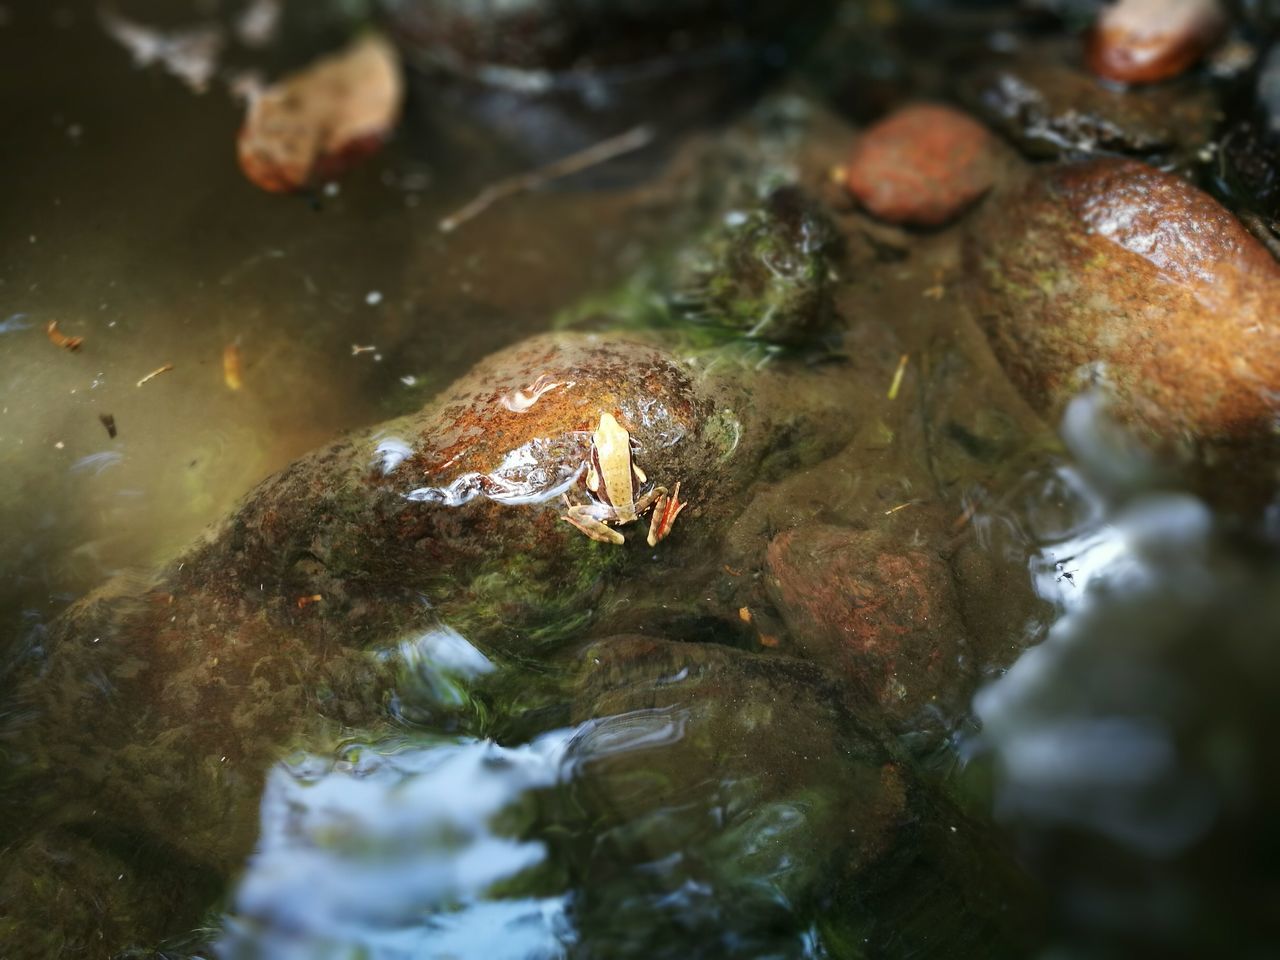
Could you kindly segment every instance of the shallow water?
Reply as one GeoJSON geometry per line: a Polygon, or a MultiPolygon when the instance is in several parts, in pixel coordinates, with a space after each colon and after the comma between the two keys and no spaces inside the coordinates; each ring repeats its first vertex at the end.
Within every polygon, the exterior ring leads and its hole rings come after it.
{"type": "MultiPolygon", "coordinates": [[[[102,903],[103,929],[169,957],[800,957],[1110,955],[1127,944],[1232,943],[1229,895],[1215,890],[1272,786],[1256,774],[1273,681],[1244,682],[1276,665],[1249,630],[1275,625],[1268,551],[1227,541],[1213,510],[1181,491],[1153,490],[1085,400],[1069,412],[1064,446],[1023,406],[956,311],[957,254],[946,236],[916,240],[905,258],[891,235],[864,277],[840,294],[840,311],[860,318],[799,392],[819,392],[839,376],[862,425],[838,443],[797,435],[719,542],[694,531],[606,569],[620,580],[592,610],[568,610],[526,649],[479,645],[422,604],[368,655],[369,676],[296,680],[314,722],[285,722],[254,807],[227,811],[218,795],[199,796],[210,830],[252,840],[252,854],[224,865],[218,840],[85,825],[77,861],[56,866],[63,892],[37,886],[11,913],[56,914],[59,896],[102,903]],[[957,596],[955,673],[985,680],[972,704],[939,696],[907,718],[857,711],[775,612],[759,569],[762,544],[794,527],[820,538],[826,525],[884,532],[897,547],[939,546],[957,596]],[[1227,607],[1236,609],[1207,665],[1199,645],[1227,607]],[[328,708],[332,696],[359,701],[339,722],[328,708]],[[118,862],[123,894],[100,888],[118,862]],[[902,393],[886,388],[908,354],[902,393]]],[[[75,600],[113,580],[137,592],[264,478],[349,430],[413,411],[486,355],[549,328],[561,309],[611,288],[689,224],[634,217],[615,191],[581,180],[505,201],[448,236],[437,225],[493,178],[524,168],[528,160],[426,123],[411,94],[406,122],[385,151],[312,197],[267,196],[239,175],[232,147],[241,112],[228,88],[236,69],[300,62],[327,46],[339,19],[303,15],[266,53],[232,45],[203,94],[156,66],[138,69],[91,4],[9,3],[0,17],[7,151],[0,152],[6,207],[0,266],[0,679],[42,667],[49,625],[75,600]],[[48,321],[85,342],[74,354],[49,343],[48,321]],[[241,386],[233,390],[223,364],[228,347],[239,351],[241,386]]],[[[194,732],[167,757],[213,757],[219,770],[148,769],[185,804],[205,780],[242,790],[244,775],[194,732]]],[[[197,1],[122,6],[123,13],[172,25],[231,21],[228,9],[197,1]]],[[[5,809],[43,805],[21,778],[39,745],[6,742],[5,809]]],[[[392,473],[399,437],[373,436],[366,453],[392,473]]],[[[725,362],[766,366],[781,354],[755,352],[725,362]]]]}

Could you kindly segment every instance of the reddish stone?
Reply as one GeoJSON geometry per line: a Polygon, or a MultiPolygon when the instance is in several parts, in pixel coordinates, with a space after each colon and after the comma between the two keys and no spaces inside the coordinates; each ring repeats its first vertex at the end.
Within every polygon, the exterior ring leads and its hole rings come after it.
{"type": "Polygon", "coordinates": [[[939,557],[923,550],[898,548],[884,533],[813,524],[778,534],[767,551],[769,595],[786,621],[793,640],[811,658],[844,676],[896,724],[915,726],[925,708],[940,708],[943,716],[953,716],[971,693],[966,643],[956,606],[950,571],[939,557]]]}
{"type": "Polygon", "coordinates": [[[994,160],[995,140],[985,127],[965,114],[941,105],[917,104],[902,109],[870,128],[854,147],[845,171],[847,189],[875,216],[892,223],[935,227],[955,217],[990,188],[995,177],[994,160]]]}
{"type": "Polygon", "coordinates": [[[1122,0],[1102,11],[1086,41],[1086,60],[1091,71],[1101,78],[1127,83],[1150,83],[1177,76],[1201,58],[1221,36],[1226,20],[1219,0],[1122,0]]]}

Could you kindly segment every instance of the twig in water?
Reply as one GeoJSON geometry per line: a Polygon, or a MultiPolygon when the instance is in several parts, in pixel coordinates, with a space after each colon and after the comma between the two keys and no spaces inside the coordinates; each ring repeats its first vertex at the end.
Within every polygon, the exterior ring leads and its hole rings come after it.
{"type": "Polygon", "coordinates": [[[887,395],[887,399],[891,400],[895,400],[899,392],[905,371],[909,358],[909,354],[901,354],[901,356],[887,395]]]}
{"type": "Polygon", "coordinates": [[[140,387],[161,374],[175,369],[173,363],[166,363],[152,371],[137,381],[137,387],[140,387]]]}
{"type": "Polygon", "coordinates": [[[531,171],[502,179],[490,185],[457,211],[439,221],[439,230],[448,233],[480,214],[495,202],[518,193],[536,189],[552,181],[600,164],[626,153],[641,149],[652,141],[654,133],[651,127],[642,124],[622,134],[599,142],[583,150],[531,171]]]}

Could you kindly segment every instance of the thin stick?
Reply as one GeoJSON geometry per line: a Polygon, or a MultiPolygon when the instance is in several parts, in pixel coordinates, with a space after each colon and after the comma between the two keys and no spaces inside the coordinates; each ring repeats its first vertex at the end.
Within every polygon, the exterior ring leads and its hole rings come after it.
{"type": "Polygon", "coordinates": [[[895,400],[899,392],[907,365],[909,358],[909,354],[901,354],[901,356],[887,395],[887,399],[891,400],[895,400]]]}
{"type": "Polygon", "coordinates": [[[137,387],[140,387],[161,374],[173,370],[175,366],[171,363],[166,363],[152,371],[137,381],[137,387]]]}
{"type": "Polygon", "coordinates": [[[648,125],[640,125],[622,134],[602,141],[574,154],[569,155],[537,169],[500,180],[487,187],[460,209],[439,221],[439,230],[448,233],[480,214],[497,201],[522,192],[536,189],[552,181],[608,161],[618,156],[641,149],[652,141],[655,132],[648,125]]]}

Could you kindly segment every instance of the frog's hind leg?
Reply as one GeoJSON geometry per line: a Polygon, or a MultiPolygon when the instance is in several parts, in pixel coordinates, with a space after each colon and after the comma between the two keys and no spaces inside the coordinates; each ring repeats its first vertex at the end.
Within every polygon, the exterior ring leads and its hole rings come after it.
{"type": "Polygon", "coordinates": [[[592,539],[602,543],[623,544],[626,540],[619,532],[609,527],[594,516],[590,505],[569,506],[567,513],[561,519],[571,524],[581,532],[592,539]]]}

